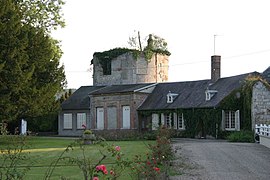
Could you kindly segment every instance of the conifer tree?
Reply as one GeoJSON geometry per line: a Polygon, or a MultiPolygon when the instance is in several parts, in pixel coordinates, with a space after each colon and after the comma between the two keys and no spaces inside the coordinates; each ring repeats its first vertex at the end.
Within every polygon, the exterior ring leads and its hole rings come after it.
{"type": "Polygon", "coordinates": [[[61,0],[0,0],[0,121],[13,121],[22,118],[39,116],[55,110],[55,94],[62,89],[65,84],[64,66],[60,66],[59,62],[62,52],[58,41],[54,39],[50,36],[51,30],[64,25],[64,22],[60,14],[63,3],[61,0]]]}

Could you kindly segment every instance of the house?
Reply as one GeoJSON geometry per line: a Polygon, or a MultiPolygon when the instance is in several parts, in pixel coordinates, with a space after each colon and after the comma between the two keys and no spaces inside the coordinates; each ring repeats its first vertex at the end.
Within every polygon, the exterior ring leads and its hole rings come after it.
{"type": "Polygon", "coordinates": [[[211,57],[211,79],[195,81],[179,82],[167,82],[167,67],[162,65],[163,62],[168,63],[168,56],[154,55],[147,64],[145,59],[132,60],[133,56],[128,52],[121,54],[106,52],[106,56],[94,57],[92,62],[94,65],[94,86],[86,86],[79,89],[67,100],[62,105],[62,110],[59,115],[59,135],[70,136],[82,135],[82,124],[85,124],[96,133],[108,138],[116,139],[122,137],[139,136],[142,131],[151,131],[162,125],[176,130],[178,134],[189,137],[221,137],[228,131],[250,130],[254,129],[256,123],[261,123],[270,120],[270,105],[269,68],[261,74],[257,72],[253,72],[234,76],[221,78],[220,76],[221,66],[221,57],[216,55],[211,57]],[[101,63],[99,58],[107,58],[106,63],[101,63]],[[113,58],[107,57],[110,53],[118,56],[113,58]]]}
{"type": "Polygon", "coordinates": [[[137,109],[142,103],[148,95],[154,88],[157,82],[165,82],[168,78],[168,55],[160,53],[156,53],[148,60],[144,55],[139,53],[134,56],[134,50],[116,48],[102,53],[95,53],[92,61],[91,62],[94,67],[94,75],[93,73],[94,86],[85,86],[80,88],[68,99],[62,103],[59,115],[58,129],[58,134],[62,136],[76,136],[81,135],[83,129],[82,124],[84,124],[90,129],[106,137],[124,136],[124,134],[132,136],[132,133],[137,133],[138,127],[138,120],[137,109]]]}
{"type": "Polygon", "coordinates": [[[264,123],[270,120],[270,91],[269,84],[261,79],[259,73],[255,72],[229,77],[220,78],[220,56],[212,56],[211,79],[206,80],[183,82],[161,83],[157,84],[155,89],[138,109],[139,114],[142,126],[141,128],[151,125],[151,129],[154,130],[161,125],[181,131],[183,136],[194,137],[222,137],[226,131],[253,130],[256,124],[264,123]]]}
{"type": "MultiPolygon", "coordinates": [[[[252,129],[251,122],[250,112],[247,112],[245,99],[246,101],[245,90],[243,93],[243,85],[245,85],[247,78],[259,74],[255,72],[229,77],[219,79],[214,83],[210,80],[193,81],[185,82],[160,83],[156,85],[155,89],[138,109],[139,114],[142,126],[141,128],[146,127],[150,124],[153,131],[154,130],[161,125],[178,130],[185,130],[185,136],[194,137],[196,136],[201,137],[211,136],[216,137],[220,136],[223,131],[238,131],[241,129],[252,129]]],[[[254,87],[260,86],[265,87],[262,83],[258,82],[254,87]]],[[[248,107],[254,100],[261,101],[257,98],[248,103],[248,107]]]]}

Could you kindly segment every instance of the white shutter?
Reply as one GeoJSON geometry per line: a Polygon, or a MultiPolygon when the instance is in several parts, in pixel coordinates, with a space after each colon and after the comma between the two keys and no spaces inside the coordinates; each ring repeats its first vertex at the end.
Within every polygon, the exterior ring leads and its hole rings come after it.
{"type": "Polygon", "coordinates": [[[185,122],[184,117],[182,112],[182,127],[184,128],[181,128],[185,130],[185,122]]]}
{"type": "Polygon", "coordinates": [[[123,117],[122,115],[123,119],[123,129],[130,129],[130,106],[123,106],[122,109],[123,117]]]}
{"type": "Polygon", "coordinates": [[[81,125],[86,125],[86,113],[77,113],[77,129],[83,129],[83,126],[81,125]]]}
{"type": "Polygon", "coordinates": [[[157,114],[152,114],[152,130],[157,130],[157,129],[159,126],[159,115],[157,114]]]}
{"type": "Polygon", "coordinates": [[[163,112],[161,115],[161,125],[164,126],[165,122],[165,118],[163,112]]]}
{"type": "Polygon", "coordinates": [[[235,127],[236,131],[240,131],[240,112],[238,109],[235,113],[235,127]]]}
{"type": "Polygon", "coordinates": [[[63,121],[63,128],[66,129],[72,129],[72,114],[70,113],[66,113],[68,114],[64,114],[63,119],[64,123],[63,121]]]}
{"type": "Polygon", "coordinates": [[[225,112],[226,111],[222,110],[222,115],[221,128],[223,130],[225,130],[225,112]]]}
{"type": "Polygon", "coordinates": [[[177,125],[178,123],[177,122],[178,116],[177,118],[177,113],[173,113],[173,122],[174,120],[173,126],[174,124],[174,129],[178,129],[177,125]]]}
{"type": "Polygon", "coordinates": [[[97,117],[96,118],[97,122],[96,120],[96,128],[102,130],[104,129],[104,109],[102,108],[97,108],[96,111],[97,111],[96,114],[97,117]]]}

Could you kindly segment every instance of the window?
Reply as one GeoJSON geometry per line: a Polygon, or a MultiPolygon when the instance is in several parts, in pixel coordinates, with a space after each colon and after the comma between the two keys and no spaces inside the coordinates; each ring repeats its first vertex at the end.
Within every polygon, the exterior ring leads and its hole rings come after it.
{"type": "Polygon", "coordinates": [[[171,93],[169,90],[169,93],[167,95],[167,103],[173,103],[174,99],[179,95],[175,93],[171,93]]]}
{"type": "Polygon", "coordinates": [[[107,110],[107,117],[108,125],[108,129],[117,129],[117,108],[115,107],[108,107],[107,110]]]}
{"type": "Polygon", "coordinates": [[[165,114],[165,120],[166,126],[167,128],[171,128],[172,126],[172,119],[173,121],[172,117],[172,113],[167,113],[169,114],[165,114]]]}
{"type": "Polygon", "coordinates": [[[231,131],[229,130],[235,130],[239,131],[240,129],[240,117],[239,110],[235,111],[224,111],[223,109],[222,114],[222,119],[223,129],[231,131]]]}
{"type": "MultiPolygon", "coordinates": [[[[179,114],[175,113],[167,113],[165,114],[161,114],[161,124],[163,125],[165,124],[167,128],[171,128],[180,130],[184,130],[185,128],[184,124],[184,120],[183,113],[179,114]]],[[[152,128],[154,131],[153,126],[154,122],[156,126],[156,123],[157,125],[159,119],[157,118],[159,118],[157,114],[152,114],[152,128]]]]}
{"type": "Polygon", "coordinates": [[[206,97],[206,101],[212,100],[210,99],[219,91],[213,90],[208,90],[208,88],[205,92],[206,97]]]}
{"type": "Polygon", "coordinates": [[[96,108],[96,128],[100,130],[103,130],[104,128],[104,109],[102,108],[96,108]]]}
{"type": "Polygon", "coordinates": [[[86,113],[77,113],[77,129],[84,129],[83,125],[86,125],[86,113]]]}
{"type": "Polygon", "coordinates": [[[65,115],[64,113],[63,120],[63,128],[66,129],[72,129],[72,114],[70,113],[66,113],[65,115]]]}
{"type": "Polygon", "coordinates": [[[185,129],[184,124],[184,120],[183,113],[179,113],[181,114],[178,114],[178,129],[185,129]]]}
{"type": "Polygon", "coordinates": [[[111,60],[109,59],[105,59],[103,63],[104,63],[102,67],[103,69],[103,75],[111,75],[111,60]]]}
{"type": "Polygon", "coordinates": [[[159,115],[157,114],[152,114],[152,130],[157,130],[159,126],[159,115]]]}

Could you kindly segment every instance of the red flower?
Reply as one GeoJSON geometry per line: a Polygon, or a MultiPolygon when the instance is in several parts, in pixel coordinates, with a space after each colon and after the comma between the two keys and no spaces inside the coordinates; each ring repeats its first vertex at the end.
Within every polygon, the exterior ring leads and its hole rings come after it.
{"type": "Polygon", "coordinates": [[[116,173],[112,170],[110,170],[110,174],[114,176],[115,174],[116,173]]]}
{"type": "Polygon", "coordinates": [[[99,180],[99,178],[97,177],[93,177],[93,179],[91,180],[99,180]]]}
{"type": "Polygon", "coordinates": [[[154,170],[158,172],[160,171],[160,168],[156,167],[153,167],[154,170]]]}

